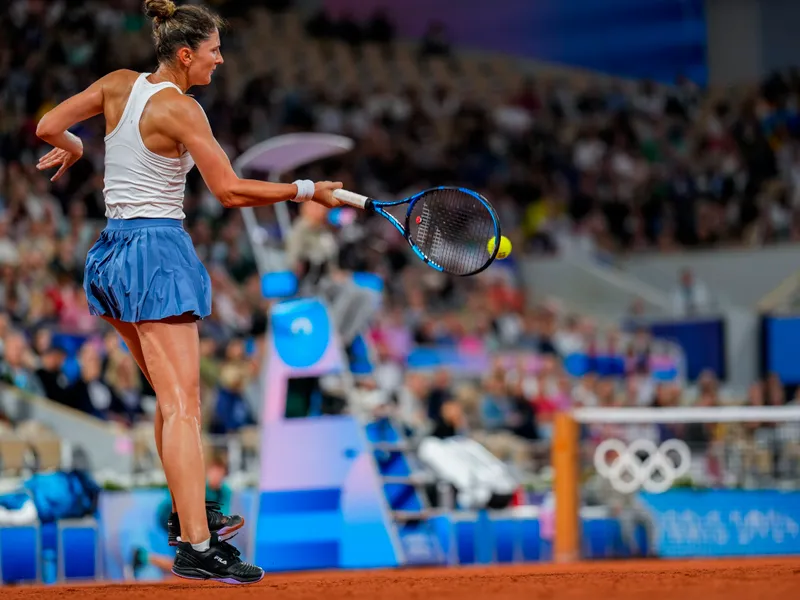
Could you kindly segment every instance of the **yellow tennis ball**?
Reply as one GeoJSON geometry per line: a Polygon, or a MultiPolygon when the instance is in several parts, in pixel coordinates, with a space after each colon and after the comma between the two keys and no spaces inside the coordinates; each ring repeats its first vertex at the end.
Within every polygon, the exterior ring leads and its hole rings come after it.
{"type": "MultiPolygon", "coordinates": [[[[496,258],[499,259],[504,259],[510,254],[512,249],[512,245],[509,239],[505,236],[501,236],[500,244],[496,258]]],[[[490,255],[494,252],[495,244],[495,238],[491,238],[487,244],[487,249],[490,255]]]]}

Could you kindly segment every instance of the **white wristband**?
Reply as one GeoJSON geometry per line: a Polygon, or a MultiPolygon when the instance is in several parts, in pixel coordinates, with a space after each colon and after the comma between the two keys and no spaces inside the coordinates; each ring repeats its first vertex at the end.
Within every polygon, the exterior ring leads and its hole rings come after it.
{"type": "Polygon", "coordinates": [[[293,182],[297,187],[297,193],[293,201],[298,202],[302,202],[313,198],[315,191],[315,185],[313,181],[309,180],[297,180],[293,182]]]}

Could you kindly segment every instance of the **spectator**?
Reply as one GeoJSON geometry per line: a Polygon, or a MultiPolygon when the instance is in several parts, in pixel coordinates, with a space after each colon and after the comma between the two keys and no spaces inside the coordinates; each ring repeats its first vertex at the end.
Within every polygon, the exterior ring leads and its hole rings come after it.
{"type": "Polygon", "coordinates": [[[68,404],[67,391],[69,384],[68,376],[63,372],[63,366],[66,358],[66,354],[61,348],[49,346],[40,353],[40,367],[36,370],[36,374],[42,385],[42,391],[45,397],[61,404],[68,404]]]}
{"type": "Polygon", "coordinates": [[[312,16],[306,23],[306,31],[311,38],[322,39],[332,37],[335,30],[334,24],[327,12],[323,7],[312,16]]]}
{"type": "Polygon", "coordinates": [[[435,422],[440,418],[442,407],[446,402],[452,399],[452,378],[447,369],[442,368],[437,370],[433,377],[432,384],[427,399],[427,412],[428,418],[435,422]]]}
{"type": "Polygon", "coordinates": [[[19,253],[16,245],[9,234],[9,220],[7,216],[2,216],[0,219],[0,265],[4,265],[8,264],[13,265],[17,264],[19,260],[19,253]]]}
{"type": "Polygon", "coordinates": [[[218,393],[211,430],[215,433],[223,433],[234,432],[245,426],[254,424],[255,422],[244,396],[245,389],[256,373],[256,366],[245,356],[244,345],[241,340],[235,340],[228,344],[224,361],[220,370],[218,393]]]}
{"type": "Polygon", "coordinates": [[[53,334],[51,330],[43,327],[34,330],[31,348],[37,361],[40,362],[42,357],[53,345],[53,334]]]}
{"type": "Polygon", "coordinates": [[[347,397],[347,402],[351,413],[357,415],[362,421],[371,421],[388,416],[392,416],[393,408],[386,390],[379,387],[375,378],[361,376],[356,379],[356,384],[353,389],[347,397]]]}
{"type": "Polygon", "coordinates": [[[598,382],[597,375],[593,373],[586,373],[580,380],[573,390],[572,395],[576,407],[580,407],[593,408],[599,406],[599,401],[596,390],[598,382]]]}
{"type": "Polygon", "coordinates": [[[580,331],[579,322],[578,318],[574,316],[568,316],[563,327],[558,330],[553,337],[553,345],[559,355],[565,357],[578,352],[584,349],[584,341],[580,331]]]}
{"type": "Polygon", "coordinates": [[[711,295],[707,287],[700,281],[696,279],[691,269],[685,267],[681,272],[678,286],[672,294],[672,301],[674,313],[681,316],[691,316],[705,313],[712,309],[713,305],[711,295]]]}
{"type": "Polygon", "coordinates": [[[627,404],[633,407],[644,407],[652,405],[656,392],[656,383],[650,373],[649,366],[640,363],[634,372],[628,376],[627,380],[628,390],[629,394],[627,404]]]}
{"type": "Polygon", "coordinates": [[[80,375],[78,379],[67,388],[65,395],[65,404],[71,408],[75,409],[104,420],[109,417],[118,401],[113,392],[102,376],[102,362],[99,352],[93,343],[89,342],[82,346],[79,355],[80,375]]]}
{"type": "Polygon", "coordinates": [[[0,363],[0,380],[32,394],[42,395],[44,391],[42,384],[35,372],[35,358],[28,346],[25,338],[20,332],[12,331],[6,335],[4,342],[3,359],[0,363]]]}
{"type": "Polygon", "coordinates": [[[442,406],[439,417],[434,420],[434,426],[432,435],[441,439],[458,436],[467,435],[468,431],[466,418],[460,405],[456,400],[448,400],[442,406]]]}
{"type": "Polygon", "coordinates": [[[507,418],[507,426],[512,433],[521,438],[529,440],[535,440],[539,438],[536,420],[535,406],[526,398],[523,392],[522,383],[519,381],[509,385],[509,414],[507,418]]]}
{"type": "Polygon", "coordinates": [[[345,12],[341,16],[335,26],[337,37],[344,42],[353,46],[359,46],[363,40],[364,34],[361,27],[354,18],[353,14],[349,12],[345,12]]]}
{"type": "Polygon", "coordinates": [[[404,383],[397,392],[397,417],[412,436],[423,432],[427,424],[428,420],[425,401],[429,393],[429,382],[426,376],[420,373],[407,372],[404,383]]]}
{"type": "Polygon", "coordinates": [[[61,239],[58,245],[58,251],[50,265],[50,270],[56,277],[63,276],[66,280],[70,280],[76,283],[82,283],[83,277],[83,262],[79,259],[77,254],[74,239],[67,237],[61,239]]]}
{"type": "Polygon", "coordinates": [[[422,39],[419,52],[421,58],[440,57],[449,56],[451,50],[444,23],[436,21],[430,24],[422,39]]]}
{"type": "Polygon", "coordinates": [[[372,15],[365,27],[365,39],[383,45],[390,45],[394,40],[395,33],[393,24],[384,9],[377,9],[372,15]]]}
{"type": "Polygon", "coordinates": [[[220,504],[220,511],[224,514],[231,514],[231,509],[232,491],[227,479],[229,472],[227,461],[221,455],[215,455],[209,462],[207,469],[207,477],[206,500],[220,504]]]}
{"type": "Polygon", "coordinates": [[[777,406],[782,406],[786,404],[786,392],[779,375],[776,373],[770,373],[765,383],[766,401],[766,405],[777,406]]]}
{"type": "Polygon", "coordinates": [[[729,394],[723,392],[720,388],[720,384],[714,372],[710,370],[704,370],[699,374],[696,384],[688,389],[685,398],[689,405],[696,405],[701,404],[703,405],[718,406],[732,403],[729,394]]]}
{"type": "Polygon", "coordinates": [[[3,410],[0,406],[0,432],[10,429],[13,425],[13,424],[7,414],[3,410]]]}
{"type": "Polygon", "coordinates": [[[125,351],[120,351],[114,358],[110,360],[105,372],[105,378],[115,400],[109,410],[111,418],[127,426],[132,426],[145,415],[142,403],[142,386],[139,369],[132,355],[125,351]]]}
{"type": "Polygon", "coordinates": [[[538,314],[534,311],[529,311],[523,316],[522,330],[519,338],[518,345],[521,349],[538,352],[542,344],[542,323],[538,314]]]}
{"type": "Polygon", "coordinates": [[[488,431],[497,431],[505,428],[509,422],[511,407],[509,398],[505,395],[505,384],[502,380],[496,377],[489,377],[484,383],[484,395],[480,407],[482,428],[488,431]]]}

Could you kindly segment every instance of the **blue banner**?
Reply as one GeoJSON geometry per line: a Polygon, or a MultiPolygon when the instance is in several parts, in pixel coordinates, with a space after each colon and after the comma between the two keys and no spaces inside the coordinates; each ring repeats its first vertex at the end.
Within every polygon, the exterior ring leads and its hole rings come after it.
{"type": "Polygon", "coordinates": [[[800,384],[800,364],[797,359],[800,348],[800,316],[783,316],[781,317],[768,317],[764,319],[762,328],[764,361],[765,371],[777,373],[785,384],[800,384]]]}
{"type": "Polygon", "coordinates": [[[654,337],[671,341],[680,346],[684,353],[686,362],[686,377],[693,382],[703,370],[712,370],[719,379],[726,380],[725,331],[724,319],[709,319],[661,322],[651,323],[649,327],[651,332],[654,337]]]}
{"type": "Polygon", "coordinates": [[[800,554],[800,492],[760,491],[713,491],[675,490],[660,494],[642,494],[641,499],[652,512],[657,531],[657,554],[661,557],[708,557],[786,555],[800,554]]]}
{"type": "Polygon", "coordinates": [[[361,22],[367,21],[376,9],[385,9],[401,38],[420,38],[432,21],[445,23],[445,36],[458,46],[516,55],[613,74],[617,76],[657,80],[672,84],[680,74],[704,86],[707,80],[707,30],[704,2],[699,0],[504,0],[498,3],[479,0],[408,0],[392,3],[381,0],[324,0],[324,5],[335,19],[348,13],[361,22]]]}
{"type": "MultiPolygon", "coordinates": [[[[167,574],[156,566],[154,557],[171,558],[175,551],[167,546],[162,507],[169,508],[169,497],[165,490],[138,490],[131,492],[102,492],[100,505],[102,542],[98,544],[91,527],[0,527],[0,571],[5,582],[70,580],[92,578],[93,550],[102,547],[101,574],[106,581],[120,581],[128,574],[143,582],[163,579],[167,574]],[[131,570],[137,551],[150,558],[137,569],[131,570]]],[[[661,494],[643,494],[639,496],[655,528],[655,555],[664,558],[800,555],[800,492],[674,490],[661,494]]],[[[508,563],[552,560],[552,526],[540,519],[542,507],[523,507],[519,509],[484,513],[464,512],[433,518],[429,523],[401,531],[399,540],[408,564],[441,564],[443,551],[448,564],[508,563]],[[430,542],[437,538],[438,547],[430,542]]],[[[260,565],[274,571],[314,568],[312,563],[333,568],[364,567],[363,555],[374,547],[377,551],[375,563],[381,563],[381,548],[369,545],[375,536],[346,514],[331,515],[334,503],[348,503],[357,516],[361,507],[334,490],[319,489],[315,492],[261,495],[261,503],[271,505],[273,514],[282,513],[288,520],[274,519],[268,532],[271,544],[282,549],[260,565]],[[327,545],[323,543],[326,532],[333,532],[327,545]]],[[[631,557],[630,538],[624,534],[620,522],[601,509],[582,509],[581,528],[581,554],[586,560],[631,557]]],[[[232,512],[246,516],[247,524],[233,542],[251,558],[258,543],[255,517],[259,496],[253,489],[233,493],[232,512]]],[[[650,548],[640,517],[634,534],[639,548],[650,548]]]]}

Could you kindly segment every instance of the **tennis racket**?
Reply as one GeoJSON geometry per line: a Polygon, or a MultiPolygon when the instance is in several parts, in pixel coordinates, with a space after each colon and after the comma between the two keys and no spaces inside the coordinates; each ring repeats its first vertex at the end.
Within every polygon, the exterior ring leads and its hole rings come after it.
{"type": "Polygon", "coordinates": [[[381,201],[345,190],[335,190],[333,194],[335,198],[349,205],[374,212],[387,219],[402,234],[418,257],[435,270],[459,276],[468,276],[477,274],[486,269],[496,258],[500,245],[501,231],[497,213],[488,201],[476,192],[461,187],[438,187],[426,190],[405,199],[394,201],[381,201]],[[403,224],[384,209],[404,204],[408,205],[403,224]]]}

